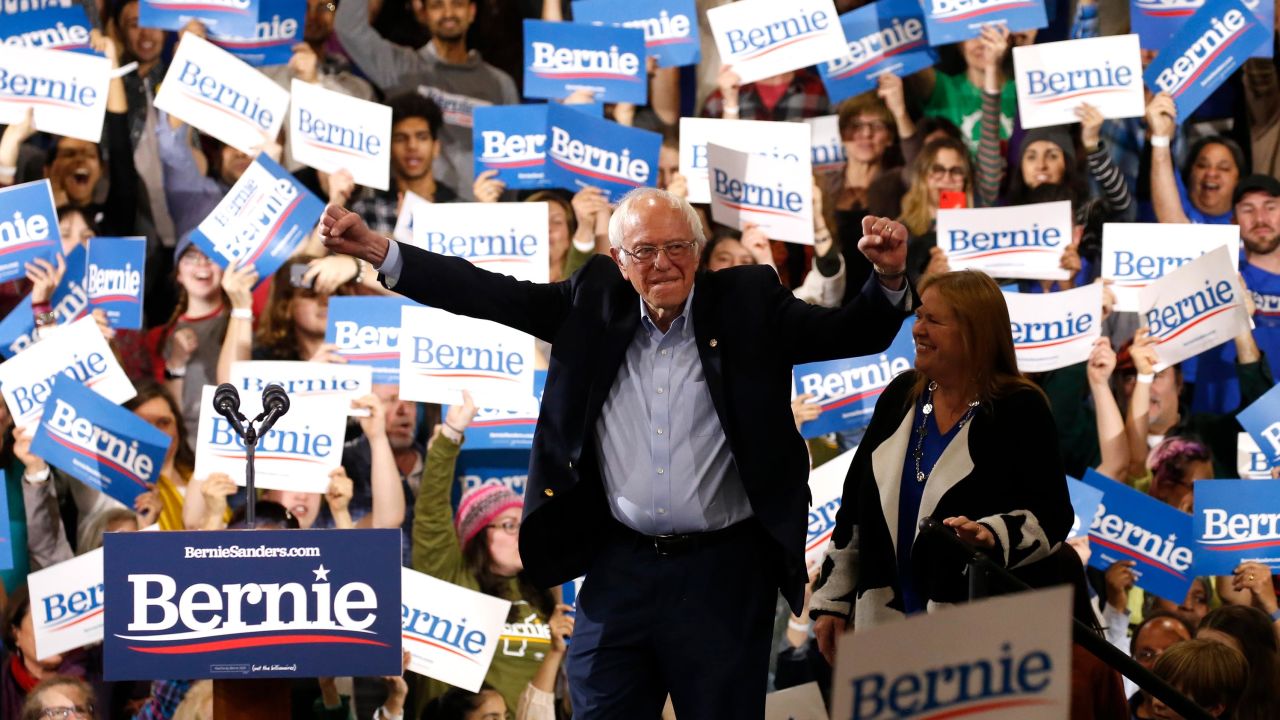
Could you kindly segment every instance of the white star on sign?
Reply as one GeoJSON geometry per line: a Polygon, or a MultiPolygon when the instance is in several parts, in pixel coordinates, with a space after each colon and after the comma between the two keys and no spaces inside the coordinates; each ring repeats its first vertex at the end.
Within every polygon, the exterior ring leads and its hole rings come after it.
{"type": "Polygon", "coordinates": [[[321,564],[317,569],[313,570],[316,581],[329,581],[327,576],[330,571],[321,564]]]}

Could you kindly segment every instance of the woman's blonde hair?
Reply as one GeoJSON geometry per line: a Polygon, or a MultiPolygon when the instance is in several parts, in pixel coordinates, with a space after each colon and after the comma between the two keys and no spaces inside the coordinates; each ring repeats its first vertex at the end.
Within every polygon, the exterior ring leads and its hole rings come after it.
{"type": "MultiPolygon", "coordinates": [[[[981,271],[963,270],[928,276],[917,286],[921,296],[931,288],[953,309],[964,354],[963,364],[968,368],[978,400],[986,403],[1022,389],[1041,390],[1018,370],[1008,310],[1003,294],[993,279],[981,271]]],[[[930,379],[918,372],[911,395],[915,399],[922,394],[930,379]]]]}
{"type": "Polygon", "coordinates": [[[946,149],[954,150],[961,159],[965,169],[965,180],[964,189],[968,198],[968,204],[972,207],[973,165],[967,148],[962,141],[947,137],[936,139],[926,144],[915,160],[912,167],[910,185],[902,200],[902,213],[899,219],[915,237],[923,235],[930,231],[934,219],[933,214],[934,206],[929,195],[928,178],[939,151],[946,149]]]}

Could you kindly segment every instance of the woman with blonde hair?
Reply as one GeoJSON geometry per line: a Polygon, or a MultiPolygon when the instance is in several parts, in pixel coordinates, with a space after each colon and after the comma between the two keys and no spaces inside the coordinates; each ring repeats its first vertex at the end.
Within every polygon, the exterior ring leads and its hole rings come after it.
{"type": "MultiPolygon", "coordinates": [[[[1016,570],[1048,558],[1064,540],[1075,519],[1066,486],[1053,418],[1043,393],[1017,370],[1007,307],[999,287],[985,273],[966,271],[935,275],[922,282],[913,335],[916,347],[915,369],[899,376],[884,390],[847,476],[836,526],[810,605],[820,649],[833,663],[835,640],[853,623],[863,628],[969,599],[965,567],[932,536],[916,536],[920,519],[932,516],[1009,569],[1016,570]]],[[[870,225],[878,235],[906,236],[905,226],[879,218],[870,225]]]]}

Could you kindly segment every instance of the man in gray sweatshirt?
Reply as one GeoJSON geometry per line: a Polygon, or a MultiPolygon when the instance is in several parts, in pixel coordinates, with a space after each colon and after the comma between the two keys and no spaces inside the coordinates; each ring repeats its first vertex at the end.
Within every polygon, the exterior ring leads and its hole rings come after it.
{"type": "Polygon", "coordinates": [[[513,81],[507,74],[483,61],[478,52],[466,48],[466,34],[476,15],[475,0],[410,0],[416,17],[431,33],[432,40],[419,50],[395,44],[380,36],[369,24],[367,0],[343,0],[338,6],[335,23],[339,39],[348,54],[370,80],[390,96],[406,90],[415,90],[433,99],[443,111],[445,124],[441,136],[442,152],[435,160],[434,177],[466,199],[472,199],[473,166],[472,151],[472,112],[475,106],[517,104],[520,98],[513,81]]]}

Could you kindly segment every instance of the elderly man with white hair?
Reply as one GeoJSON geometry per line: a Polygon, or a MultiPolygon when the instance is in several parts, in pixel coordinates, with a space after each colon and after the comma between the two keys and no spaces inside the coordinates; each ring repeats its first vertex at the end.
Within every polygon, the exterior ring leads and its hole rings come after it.
{"type": "Polygon", "coordinates": [[[793,364],[872,354],[888,347],[915,300],[905,280],[906,232],[900,224],[869,216],[859,246],[876,270],[863,289],[840,308],[817,308],[792,297],[769,267],[747,266],[710,273],[696,272],[704,238],[701,223],[687,201],[660,190],[640,188],[622,197],[609,223],[612,259],[597,255],[567,281],[545,284],[521,282],[369,232],[358,215],[331,204],[321,222],[327,247],[372,263],[387,286],[411,299],[459,314],[496,321],[552,343],[551,358],[532,454],[519,542],[525,574],[546,588],[585,574],[567,666],[575,718],[656,718],[669,692],[679,718],[762,718],[776,592],[780,588],[795,612],[801,607],[805,583],[808,457],[789,410],[793,364]]]}

